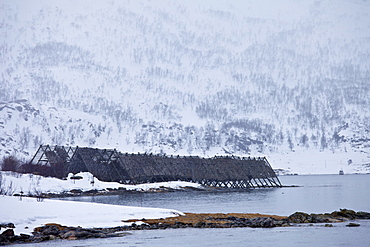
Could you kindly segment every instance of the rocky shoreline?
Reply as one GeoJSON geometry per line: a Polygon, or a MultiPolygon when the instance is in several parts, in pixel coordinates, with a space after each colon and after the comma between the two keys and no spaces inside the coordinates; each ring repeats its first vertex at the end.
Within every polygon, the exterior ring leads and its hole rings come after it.
{"type": "MultiPolygon", "coordinates": [[[[294,226],[294,224],[315,223],[326,223],[328,224],[361,219],[370,219],[370,213],[364,212],[356,212],[352,210],[340,209],[340,211],[335,211],[331,213],[319,214],[309,214],[301,212],[297,212],[287,217],[286,216],[251,214],[232,213],[226,214],[201,214],[185,213],[185,215],[175,217],[160,219],[142,219],[140,220],[143,224],[131,227],[133,230],[140,229],[155,229],[178,228],[192,227],[197,228],[222,228],[243,227],[264,228],[281,227],[294,226]]],[[[136,222],[137,220],[130,220],[124,222],[136,222]]]]}
{"type": "Polygon", "coordinates": [[[93,238],[98,238],[117,237],[127,235],[131,233],[125,232],[120,232],[121,230],[117,228],[91,228],[71,227],[63,226],[59,224],[55,224],[51,223],[44,226],[39,227],[35,228],[31,235],[26,234],[14,235],[14,229],[10,228],[4,231],[0,236],[0,245],[27,243],[37,243],[52,240],[60,239],[73,240],[93,238]]]}
{"type": "MultiPolygon", "coordinates": [[[[128,190],[125,188],[108,188],[103,190],[99,190],[95,189],[84,191],[79,189],[75,189],[67,191],[60,193],[41,193],[37,195],[31,194],[26,196],[31,197],[36,197],[41,199],[60,198],[71,197],[94,196],[100,196],[129,194],[146,193],[159,193],[174,192],[203,191],[212,191],[216,189],[210,188],[201,188],[191,187],[171,188],[163,186],[158,188],[154,188],[147,190],[128,190]]],[[[14,196],[20,196],[20,194],[14,194],[14,196]]]]}
{"type": "MultiPolygon", "coordinates": [[[[220,188],[208,186],[198,187],[192,187],[188,186],[177,188],[173,188],[162,186],[158,188],[153,188],[146,190],[128,190],[125,188],[109,188],[102,190],[93,189],[84,191],[79,189],[75,189],[59,193],[41,193],[36,195],[34,194],[24,195],[30,197],[36,197],[41,199],[60,198],[71,197],[94,196],[101,196],[118,195],[127,194],[150,193],[159,193],[180,192],[203,191],[207,192],[211,191],[224,192],[236,191],[240,191],[242,189],[220,188]]],[[[296,185],[291,185],[287,186],[281,186],[285,188],[301,187],[296,185]]],[[[22,196],[19,194],[12,194],[15,196],[22,196]]]]}
{"type": "MultiPolygon", "coordinates": [[[[309,214],[301,212],[297,212],[287,217],[274,215],[250,214],[233,213],[225,214],[203,214],[185,213],[185,215],[161,219],[136,219],[124,221],[126,223],[133,223],[129,226],[107,228],[92,228],[70,227],[52,223],[39,227],[35,228],[31,235],[23,234],[15,235],[13,230],[16,226],[12,223],[0,224],[0,228],[7,228],[0,236],[0,245],[4,245],[18,243],[35,243],[52,240],[61,239],[72,240],[94,238],[99,238],[118,237],[130,234],[128,231],[139,230],[144,230],[186,228],[224,228],[247,227],[258,228],[291,227],[297,224],[318,223],[326,223],[322,226],[328,227],[332,227],[334,223],[343,222],[353,220],[370,219],[370,213],[366,212],[356,212],[352,210],[344,209],[330,213],[318,214],[309,214]]],[[[357,227],[361,224],[353,223],[348,223],[347,227],[357,227]]]]}

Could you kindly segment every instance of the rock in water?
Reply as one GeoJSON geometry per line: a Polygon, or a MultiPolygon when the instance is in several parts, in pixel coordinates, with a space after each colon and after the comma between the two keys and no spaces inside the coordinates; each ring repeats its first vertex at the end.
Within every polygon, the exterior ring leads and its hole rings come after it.
{"type": "Polygon", "coordinates": [[[14,234],[14,230],[12,229],[8,229],[4,231],[1,235],[7,237],[12,237],[16,234],[14,234]]]}
{"type": "Polygon", "coordinates": [[[360,225],[361,224],[354,223],[350,223],[345,226],[347,227],[359,227],[360,225]]]}

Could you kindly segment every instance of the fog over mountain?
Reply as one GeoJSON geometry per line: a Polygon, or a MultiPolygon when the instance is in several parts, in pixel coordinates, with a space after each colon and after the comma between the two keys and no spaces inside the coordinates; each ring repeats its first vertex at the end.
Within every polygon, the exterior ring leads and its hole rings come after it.
{"type": "Polygon", "coordinates": [[[249,0],[223,1],[174,1],[170,0],[134,1],[25,1],[1,0],[0,5],[0,158],[9,155],[30,159],[40,144],[84,146],[103,148],[115,148],[123,152],[146,152],[151,153],[210,156],[219,155],[266,156],[274,168],[281,168],[290,173],[337,173],[341,168],[348,172],[370,172],[370,1],[352,0],[302,0],[255,1],[249,0]]]}

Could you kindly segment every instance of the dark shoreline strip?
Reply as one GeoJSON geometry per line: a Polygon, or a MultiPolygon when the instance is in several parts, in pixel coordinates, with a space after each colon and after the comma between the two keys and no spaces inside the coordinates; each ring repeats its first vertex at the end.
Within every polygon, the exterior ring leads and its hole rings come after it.
{"type": "MultiPolygon", "coordinates": [[[[126,231],[141,230],[147,230],[177,228],[228,228],[245,227],[262,228],[285,227],[294,226],[294,224],[309,223],[326,223],[325,226],[331,227],[333,223],[342,222],[351,220],[370,219],[370,213],[366,212],[356,212],[352,210],[342,209],[331,213],[319,214],[309,214],[301,212],[297,212],[287,217],[274,215],[250,214],[231,213],[227,214],[201,214],[187,213],[182,216],[173,217],[161,219],[147,219],[122,221],[133,224],[129,226],[107,228],[92,228],[70,227],[52,223],[39,227],[35,228],[32,236],[24,234],[14,235],[13,227],[15,228],[14,224],[10,223],[0,225],[1,228],[7,228],[0,236],[0,245],[4,245],[18,243],[36,243],[51,240],[60,239],[75,240],[79,239],[98,238],[117,237],[131,234],[126,231]],[[135,224],[138,221],[145,222],[140,225],[135,224]]],[[[347,227],[359,226],[359,224],[351,223],[347,227]]]]}

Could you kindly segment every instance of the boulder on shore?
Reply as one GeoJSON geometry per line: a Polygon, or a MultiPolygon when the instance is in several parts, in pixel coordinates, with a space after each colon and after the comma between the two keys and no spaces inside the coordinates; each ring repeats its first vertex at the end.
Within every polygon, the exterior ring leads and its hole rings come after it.
{"type": "Polygon", "coordinates": [[[309,214],[301,212],[297,212],[293,214],[288,217],[288,221],[291,223],[333,223],[346,221],[350,220],[361,219],[370,219],[370,213],[364,212],[356,212],[352,210],[344,209],[340,209],[339,211],[335,211],[329,214],[330,213],[320,214],[309,214]]]}

